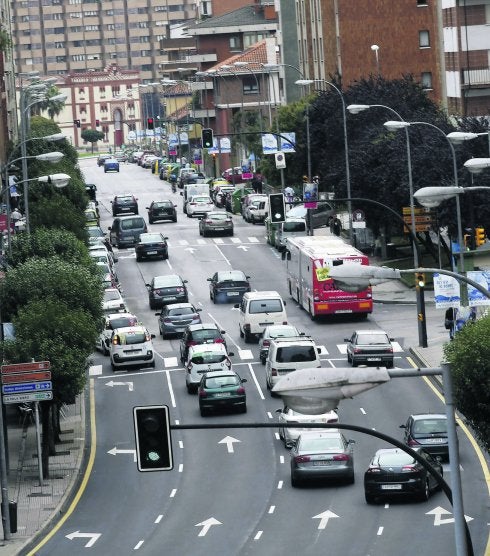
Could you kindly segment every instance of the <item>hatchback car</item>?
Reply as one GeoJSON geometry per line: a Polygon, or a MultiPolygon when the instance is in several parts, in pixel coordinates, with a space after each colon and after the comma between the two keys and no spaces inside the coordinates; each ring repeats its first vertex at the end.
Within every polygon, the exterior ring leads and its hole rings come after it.
{"type": "Polygon", "coordinates": [[[347,360],[354,367],[360,364],[370,365],[371,364],[383,365],[387,368],[392,368],[394,364],[394,352],[392,343],[394,339],[388,337],[387,333],[381,330],[359,330],[354,332],[350,338],[345,338],[344,341],[347,342],[347,360]]]}
{"type": "Polygon", "coordinates": [[[207,372],[214,371],[227,371],[231,369],[232,365],[230,358],[234,353],[228,353],[224,344],[212,343],[214,344],[201,344],[189,347],[187,359],[185,363],[186,373],[186,386],[189,394],[197,391],[202,375],[207,372]]]}
{"type": "Polygon", "coordinates": [[[135,246],[136,261],[140,261],[145,258],[156,258],[160,257],[163,259],[168,259],[168,249],[167,238],[157,231],[153,233],[142,233],[139,238],[139,242],[135,246]]]}
{"type": "Polygon", "coordinates": [[[310,215],[313,228],[317,228],[325,226],[330,226],[332,220],[335,216],[335,211],[329,203],[324,201],[317,202],[317,208],[306,209],[303,204],[296,206],[287,212],[287,218],[302,218],[306,219],[308,209],[310,211],[310,215]]]}
{"type": "Polygon", "coordinates": [[[136,316],[130,313],[108,313],[103,320],[103,327],[102,331],[99,335],[96,347],[105,355],[109,354],[108,342],[110,344],[111,337],[114,330],[120,328],[125,328],[134,326],[138,324],[138,320],[136,316]]]}
{"type": "Polygon", "coordinates": [[[218,271],[211,277],[206,280],[210,282],[210,298],[215,303],[218,301],[241,301],[242,298],[245,292],[251,291],[250,283],[249,282],[250,276],[246,275],[241,270],[227,270],[225,271],[218,271]]]}
{"type": "Polygon", "coordinates": [[[120,166],[119,161],[115,158],[109,158],[104,161],[104,171],[105,173],[110,172],[119,172],[120,170],[120,166]]]}
{"type": "Polygon", "coordinates": [[[299,331],[294,325],[268,325],[259,338],[259,355],[261,363],[265,365],[271,341],[277,338],[289,338],[302,336],[305,334],[299,331]]]}
{"type": "Polygon", "coordinates": [[[340,431],[332,428],[327,431],[311,431],[301,433],[291,449],[291,458],[290,462],[291,472],[291,485],[298,488],[305,480],[343,479],[349,483],[353,483],[355,479],[354,473],[353,440],[347,440],[340,431]]]}
{"type": "MultiPolygon", "coordinates": [[[[398,448],[379,449],[372,459],[364,477],[365,500],[369,504],[375,503],[379,499],[390,497],[407,496],[413,495],[423,501],[428,500],[430,493],[436,490],[439,486],[435,477],[423,466],[409,454],[398,448]]],[[[442,476],[443,469],[441,464],[422,448],[416,448],[417,453],[422,457],[442,476]]]]}
{"type": "Polygon", "coordinates": [[[198,387],[198,393],[199,405],[201,416],[207,415],[210,411],[223,410],[233,410],[237,409],[244,413],[247,411],[246,400],[246,391],[242,384],[248,381],[241,378],[236,372],[231,371],[214,371],[205,373],[202,377],[198,387]]]}
{"type": "Polygon", "coordinates": [[[155,276],[150,283],[146,284],[149,294],[149,305],[152,310],[156,309],[168,304],[179,303],[179,302],[188,303],[188,294],[186,285],[187,281],[182,279],[179,275],[173,275],[155,276]]]}
{"type": "Polygon", "coordinates": [[[187,326],[191,324],[201,324],[201,319],[199,313],[202,309],[196,307],[190,303],[178,303],[164,306],[160,313],[154,313],[158,317],[159,331],[163,338],[171,336],[183,334],[187,326]]]}
{"type": "Polygon", "coordinates": [[[148,220],[150,224],[160,220],[170,220],[177,223],[177,216],[176,205],[174,205],[172,201],[168,200],[163,200],[161,201],[152,201],[149,207],[146,207],[148,211],[148,220]]]}
{"type": "Polygon", "coordinates": [[[234,227],[231,215],[230,215],[225,212],[214,211],[212,210],[199,219],[199,232],[201,236],[205,237],[209,234],[213,233],[217,233],[232,236],[234,235],[234,227]]]}
{"type": "Polygon", "coordinates": [[[188,217],[199,216],[197,215],[203,216],[215,209],[215,206],[210,197],[201,195],[197,195],[190,198],[186,205],[186,212],[188,217]]]}
{"type": "Polygon", "coordinates": [[[445,414],[414,414],[409,417],[406,423],[399,426],[405,430],[404,443],[412,448],[420,447],[430,454],[435,457],[439,456],[444,459],[448,459],[449,455],[448,444],[447,421],[445,414]]]}
{"type": "Polygon", "coordinates": [[[283,408],[275,411],[278,415],[279,427],[279,438],[283,441],[286,448],[291,448],[300,435],[306,431],[315,430],[302,427],[302,423],[328,423],[330,424],[338,422],[338,416],[336,412],[332,410],[323,414],[313,415],[303,414],[298,412],[287,406],[283,408]],[[285,427],[284,424],[298,424],[294,427],[285,427]]]}
{"type": "Polygon", "coordinates": [[[111,201],[112,207],[112,215],[116,216],[119,214],[128,214],[132,213],[134,214],[138,214],[138,206],[137,199],[132,195],[118,195],[120,196],[115,196],[113,201],[111,201]]]}
{"type": "Polygon", "coordinates": [[[115,329],[108,341],[109,345],[112,371],[134,366],[142,366],[155,367],[154,351],[152,341],[155,336],[154,334],[150,334],[144,326],[138,325],[134,326],[115,329]]]}
{"type": "Polygon", "coordinates": [[[126,308],[124,300],[118,288],[110,288],[105,290],[104,289],[103,300],[103,313],[125,312],[126,308]]]}
{"type": "Polygon", "coordinates": [[[103,242],[105,239],[105,235],[102,229],[98,226],[91,226],[86,228],[89,243],[96,243],[103,242]]]}
{"type": "Polygon", "coordinates": [[[188,350],[190,346],[201,344],[223,343],[226,348],[226,342],[224,337],[225,331],[220,329],[214,322],[193,325],[189,325],[185,330],[180,345],[180,359],[182,363],[185,363],[188,355],[188,350]]]}

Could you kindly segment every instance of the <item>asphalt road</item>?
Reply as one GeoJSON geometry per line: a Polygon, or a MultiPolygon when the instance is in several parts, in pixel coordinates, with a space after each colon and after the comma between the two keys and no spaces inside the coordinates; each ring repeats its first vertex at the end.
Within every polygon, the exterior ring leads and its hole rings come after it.
{"type": "MultiPolygon", "coordinates": [[[[94,464],[86,487],[80,494],[76,508],[60,529],[36,552],[41,555],[128,554],[135,552],[151,555],[243,555],[323,554],[353,556],[412,556],[416,554],[455,554],[449,502],[440,491],[425,503],[404,501],[369,506],[364,502],[363,474],[375,450],[386,445],[376,438],[346,431],[346,436],[355,440],[356,483],[352,485],[321,484],[297,489],[290,487],[289,456],[275,429],[230,429],[173,431],[175,469],[169,472],[138,473],[134,459],[133,405],[166,404],[170,407],[172,423],[274,422],[281,401],[269,395],[256,344],[245,344],[239,336],[237,314],[230,304],[214,305],[209,298],[207,278],[217,270],[235,268],[248,272],[254,290],[277,289],[287,302],[288,320],[314,338],[322,350],[322,366],[346,366],[344,340],[355,328],[383,327],[400,345],[395,361],[396,368],[412,366],[406,350],[416,341],[415,307],[378,305],[369,320],[360,322],[346,316],[326,322],[314,322],[287,296],[284,264],[277,253],[265,241],[264,227],[248,224],[235,215],[235,237],[200,238],[197,221],[182,214],[180,195],[171,193],[170,185],[135,165],[121,165],[120,174],[105,174],[92,159],[80,162],[87,181],[97,183],[102,225],[106,230],[112,221],[110,199],[117,193],[133,193],[139,199],[140,213],[146,217],[145,207],[153,200],[172,198],[179,207],[178,223],[154,223],[149,229],[163,231],[169,238],[169,260],[136,263],[133,248],[119,251],[118,273],[127,305],[157,337],[153,342],[158,353],[156,368],[112,373],[108,358],[95,353],[90,380],[95,401],[96,445],[94,464]],[[248,414],[200,417],[197,399],[185,390],[185,376],[178,357],[179,340],[163,340],[158,335],[157,319],[149,306],[145,285],[155,274],[177,273],[189,280],[190,300],[202,308],[202,319],[215,321],[226,331],[235,369],[246,381],[248,414]]],[[[430,380],[420,379],[399,379],[340,404],[339,415],[341,422],[372,428],[401,439],[400,426],[410,413],[443,411],[442,402],[430,380]]],[[[476,453],[468,439],[459,431],[464,501],[476,554],[483,555],[488,532],[488,491],[476,453]]],[[[445,478],[449,480],[448,464],[444,465],[445,478]]]]}

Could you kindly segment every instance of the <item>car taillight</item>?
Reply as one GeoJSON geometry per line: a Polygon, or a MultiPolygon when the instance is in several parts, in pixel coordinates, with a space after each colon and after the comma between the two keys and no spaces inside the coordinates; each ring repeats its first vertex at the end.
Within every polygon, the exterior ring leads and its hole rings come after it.
{"type": "Polygon", "coordinates": [[[294,460],[295,460],[296,463],[303,463],[311,461],[311,460],[310,456],[295,456],[294,460]]]}
{"type": "Polygon", "coordinates": [[[333,460],[336,461],[349,461],[350,458],[348,454],[337,454],[333,456],[333,460]]]}
{"type": "Polygon", "coordinates": [[[206,218],[205,223],[210,224],[214,223],[213,222],[211,219],[207,219],[206,218]]]}
{"type": "Polygon", "coordinates": [[[203,390],[200,390],[199,393],[199,397],[201,397],[202,398],[207,396],[207,392],[203,390]]]}
{"type": "Polygon", "coordinates": [[[176,289],[179,293],[184,291],[184,288],[182,287],[177,287],[176,289]]]}
{"type": "Polygon", "coordinates": [[[262,345],[265,347],[271,346],[270,345],[270,341],[268,340],[264,340],[262,345]]]}
{"type": "Polygon", "coordinates": [[[361,349],[359,348],[354,348],[354,353],[361,353],[361,349]]]}
{"type": "Polygon", "coordinates": [[[414,439],[411,439],[407,442],[408,446],[416,446],[420,445],[420,443],[414,439]]]}
{"type": "Polygon", "coordinates": [[[367,471],[367,473],[380,473],[381,471],[381,469],[379,467],[375,466],[370,466],[367,471]]]}
{"type": "Polygon", "coordinates": [[[216,338],[213,343],[224,343],[224,339],[222,338],[216,338]]]}
{"type": "Polygon", "coordinates": [[[391,347],[387,349],[386,352],[389,353],[393,353],[393,348],[391,347]]]}
{"type": "Polygon", "coordinates": [[[406,465],[402,466],[401,472],[411,472],[416,470],[416,467],[414,465],[410,464],[411,465],[406,465]]]}
{"type": "Polygon", "coordinates": [[[245,394],[245,388],[243,387],[239,387],[236,392],[237,392],[237,394],[241,395],[245,394]]]}
{"type": "Polygon", "coordinates": [[[154,292],[156,294],[160,294],[162,293],[160,289],[155,289],[154,292]]]}
{"type": "Polygon", "coordinates": [[[273,368],[271,370],[271,376],[277,376],[277,369],[273,368]]]}

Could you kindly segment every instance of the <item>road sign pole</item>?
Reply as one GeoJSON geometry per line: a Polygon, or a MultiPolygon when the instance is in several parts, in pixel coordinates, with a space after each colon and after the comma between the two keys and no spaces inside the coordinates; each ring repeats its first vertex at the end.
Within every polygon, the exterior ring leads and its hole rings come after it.
{"type": "Polygon", "coordinates": [[[39,419],[39,402],[34,402],[35,410],[35,419],[36,431],[37,443],[38,459],[39,481],[41,488],[43,485],[43,470],[42,465],[41,442],[40,426],[39,419]]]}
{"type": "MultiPolygon", "coordinates": [[[[5,450],[5,437],[4,433],[3,410],[0,413],[0,482],[2,501],[1,499],[2,511],[2,520],[4,535],[4,540],[10,540],[11,535],[10,522],[9,506],[8,483],[5,450]]],[[[1,401],[1,394],[0,399],[1,401]]]]}

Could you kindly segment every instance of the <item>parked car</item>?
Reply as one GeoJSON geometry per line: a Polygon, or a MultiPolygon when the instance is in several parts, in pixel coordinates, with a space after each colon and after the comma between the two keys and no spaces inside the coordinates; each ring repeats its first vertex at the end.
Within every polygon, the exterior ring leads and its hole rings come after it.
{"type": "Polygon", "coordinates": [[[279,435],[286,448],[291,448],[300,435],[306,431],[315,430],[302,427],[302,423],[306,422],[311,423],[328,423],[330,424],[338,422],[338,416],[336,412],[332,410],[325,413],[324,414],[312,415],[303,414],[296,411],[287,406],[283,408],[275,411],[278,415],[279,429],[279,435]],[[280,425],[296,423],[298,427],[285,427],[280,425]]]}
{"type": "Polygon", "coordinates": [[[198,389],[198,393],[199,405],[201,416],[206,416],[210,411],[223,410],[239,410],[244,413],[247,411],[246,400],[246,393],[242,383],[247,382],[247,379],[242,379],[236,372],[231,371],[218,371],[206,372],[202,377],[198,389]]]}
{"type": "Polygon", "coordinates": [[[234,184],[237,183],[241,183],[242,181],[242,168],[239,166],[233,168],[229,168],[222,172],[221,176],[229,182],[234,184]]]}
{"type": "Polygon", "coordinates": [[[180,343],[180,359],[182,363],[185,363],[188,355],[188,350],[190,346],[201,344],[223,343],[226,348],[226,342],[224,337],[225,331],[220,329],[214,322],[188,325],[184,332],[183,336],[180,343]]]}
{"type": "Polygon", "coordinates": [[[138,242],[141,234],[147,232],[147,226],[143,217],[135,215],[137,216],[123,216],[114,218],[112,226],[109,229],[109,241],[111,246],[116,246],[119,248],[129,245],[133,245],[138,242]]]}
{"type": "Polygon", "coordinates": [[[188,303],[188,294],[186,285],[187,281],[182,279],[179,275],[172,274],[170,275],[158,276],[154,277],[150,283],[146,284],[149,295],[149,307],[153,310],[167,304],[183,302],[188,303]]]}
{"type": "Polygon", "coordinates": [[[162,307],[161,312],[154,314],[158,317],[159,331],[163,339],[164,338],[171,336],[183,334],[188,325],[197,324],[201,324],[201,318],[199,313],[203,309],[197,308],[191,303],[177,303],[175,304],[170,304],[162,307]]]}
{"type": "Polygon", "coordinates": [[[209,234],[214,233],[214,234],[218,233],[231,236],[234,236],[234,224],[231,216],[225,212],[210,210],[212,211],[207,212],[205,216],[201,217],[199,221],[199,232],[201,236],[205,237],[209,234]]]}
{"type": "Polygon", "coordinates": [[[304,332],[299,332],[295,326],[286,324],[286,325],[278,324],[280,325],[270,325],[266,327],[259,338],[259,355],[261,363],[265,365],[271,341],[277,338],[287,338],[303,336],[304,332]]]}
{"type": "Polygon", "coordinates": [[[156,335],[150,334],[144,326],[139,325],[133,326],[114,329],[111,338],[107,343],[109,348],[111,361],[111,367],[113,371],[125,368],[137,366],[140,367],[144,366],[153,367],[155,366],[154,350],[152,340],[156,335]]]}
{"type": "Polygon", "coordinates": [[[102,154],[98,156],[97,161],[97,165],[100,167],[104,165],[105,161],[112,158],[112,156],[113,155],[105,153],[107,154],[102,154]]]}
{"type": "Polygon", "coordinates": [[[353,440],[347,440],[341,432],[335,429],[330,429],[326,431],[310,431],[301,433],[291,449],[291,458],[290,462],[291,472],[291,486],[298,487],[305,481],[328,479],[342,479],[349,483],[354,483],[355,477],[354,473],[353,440]]]}
{"type": "Polygon", "coordinates": [[[120,328],[124,328],[134,326],[139,322],[136,316],[130,313],[121,313],[110,313],[104,316],[103,330],[99,335],[97,347],[104,355],[109,355],[109,348],[106,340],[110,340],[111,337],[114,330],[120,328]]]}
{"type": "Polygon", "coordinates": [[[98,243],[105,240],[105,235],[102,229],[98,226],[90,226],[86,228],[89,243],[98,243]]]}
{"type": "Polygon", "coordinates": [[[105,313],[126,312],[126,308],[124,300],[118,288],[110,288],[105,290],[104,289],[103,300],[103,312],[105,313]]]}
{"type": "Polygon", "coordinates": [[[85,189],[90,201],[97,203],[96,196],[96,194],[97,188],[95,184],[85,184],[85,189]]]}
{"type": "Polygon", "coordinates": [[[405,424],[399,426],[405,430],[404,442],[412,448],[421,447],[434,457],[438,456],[446,460],[449,458],[447,424],[447,419],[445,414],[435,414],[425,413],[423,414],[414,414],[410,416],[405,424]]]}
{"type": "Polygon", "coordinates": [[[215,272],[212,277],[208,278],[210,293],[210,298],[215,303],[218,301],[222,301],[226,302],[231,301],[241,301],[242,298],[245,292],[251,291],[250,281],[249,283],[250,276],[239,270],[228,270],[215,272]]]}
{"type": "MultiPolygon", "coordinates": [[[[439,488],[436,478],[423,466],[409,454],[398,448],[390,448],[377,450],[364,475],[364,483],[365,499],[368,505],[389,497],[414,496],[423,501],[427,501],[431,493],[439,488]]],[[[441,463],[422,448],[414,448],[417,453],[436,469],[439,474],[443,476],[443,469],[441,463]]]]}
{"type": "Polygon", "coordinates": [[[186,375],[186,387],[188,392],[192,393],[197,391],[199,384],[204,373],[212,371],[226,371],[231,370],[232,366],[230,356],[235,355],[232,353],[228,353],[224,344],[212,343],[214,344],[200,344],[189,347],[187,359],[185,363],[186,375]]]}
{"type": "Polygon", "coordinates": [[[144,233],[140,234],[139,241],[135,247],[136,261],[140,261],[145,258],[160,257],[163,259],[168,259],[168,248],[167,239],[169,238],[158,232],[152,232],[150,233],[144,233]]]}
{"type": "Polygon", "coordinates": [[[215,209],[215,206],[210,197],[201,195],[197,195],[190,198],[186,206],[186,212],[188,217],[191,218],[194,216],[203,216],[215,209]]]}
{"type": "Polygon", "coordinates": [[[115,196],[113,201],[111,201],[112,207],[112,215],[115,216],[119,214],[127,214],[132,213],[138,215],[138,206],[137,199],[132,195],[119,195],[115,196]]]}
{"type": "Polygon", "coordinates": [[[99,218],[97,211],[91,208],[87,208],[84,212],[85,217],[86,221],[86,225],[87,229],[88,227],[99,226],[100,221],[99,218]]]}
{"type": "Polygon", "coordinates": [[[330,226],[331,222],[335,217],[335,211],[329,203],[325,201],[319,201],[317,204],[317,208],[307,209],[302,205],[298,205],[294,207],[287,212],[287,218],[301,218],[306,219],[307,211],[309,209],[313,228],[317,228],[325,226],[330,226]]]}
{"type": "Polygon", "coordinates": [[[109,158],[104,161],[104,171],[105,173],[110,172],[118,172],[120,171],[119,162],[117,159],[113,158],[109,158]]]}
{"type": "Polygon", "coordinates": [[[176,205],[172,201],[168,200],[163,200],[161,201],[152,201],[149,207],[146,207],[148,211],[148,220],[150,224],[160,220],[170,220],[177,223],[177,216],[176,205]]]}
{"type": "Polygon", "coordinates": [[[354,367],[362,363],[368,365],[373,363],[377,365],[383,365],[387,368],[392,368],[394,364],[394,356],[392,343],[394,339],[388,337],[387,333],[381,330],[357,330],[350,337],[343,340],[347,343],[347,360],[354,367]]]}

